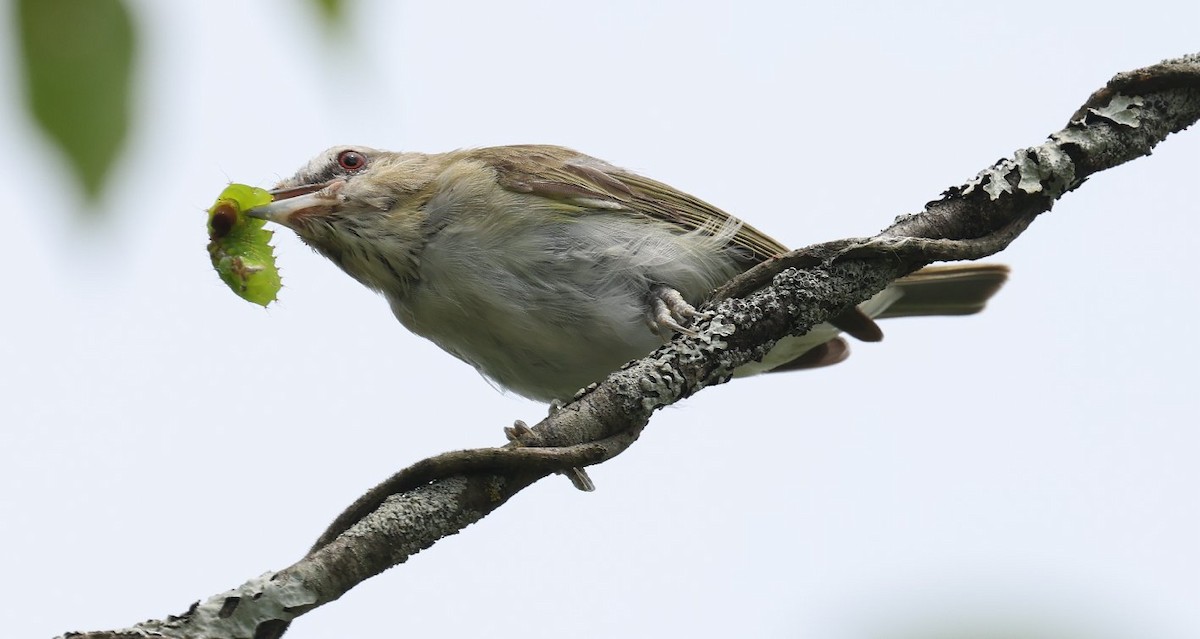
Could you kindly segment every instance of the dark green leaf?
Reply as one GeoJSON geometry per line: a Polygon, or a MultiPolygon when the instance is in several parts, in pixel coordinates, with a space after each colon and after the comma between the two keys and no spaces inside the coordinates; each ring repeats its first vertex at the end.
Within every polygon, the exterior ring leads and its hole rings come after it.
{"type": "Polygon", "coordinates": [[[136,47],[134,25],[122,0],[17,0],[18,25],[28,106],[39,125],[66,154],[88,198],[96,200],[121,147],[128,128],[132,62],[136,47]]]}

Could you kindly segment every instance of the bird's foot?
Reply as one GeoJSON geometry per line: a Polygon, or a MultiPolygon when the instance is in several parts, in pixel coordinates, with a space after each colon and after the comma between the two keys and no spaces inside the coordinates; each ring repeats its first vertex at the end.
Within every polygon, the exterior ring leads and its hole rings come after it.
{"type": "Polygon", "coordinates": [[[675,289],[662,284],[653,286],[650,292],[648,301],[647,322],[650,328],[655,334],[667,339],[675,332],[690,336],[696,335],[695,331],[686,325],[693,323],[699,312],[675,289]]]}
{"type": "MultiPolygon", "coordinates": [[[[556,473],[566,476],[577,489],[586,492],[591,492],[595,490],[595,486],[589,476],[583,468],[570,468],[556,473]]],[[[513,426],[504,429],[506,437],[510,442],[523,446],[523,439],[532,433],[532,429],[522,420],[515,420],[513,426]]],[[[552,408],[551,414],[556,411],[552,408]]]]}
{"type": "Polygon", "coordinates": [[[523,445],[522,439],[532,433],[532,429],[522,420],[515,420],[513,426],[504,428],[506,438],[511,442],[523,445]]]}

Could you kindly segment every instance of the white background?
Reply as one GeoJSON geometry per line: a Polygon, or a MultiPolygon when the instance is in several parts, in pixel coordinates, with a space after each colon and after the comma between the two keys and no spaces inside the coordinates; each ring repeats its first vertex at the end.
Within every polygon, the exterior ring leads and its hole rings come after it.
{"type": "MultiPolygon", "coordinates": [[[[745,218],[789,245],[870,234],[1018,148],[1039,143],[1113,74],[1200,49],[1200,5],[1195,2],[848,4],[591,2],[360,3],[343,40],[328,40],[304,2],[135,2],[143,42],[134,132],[96,225],[79,225],[81,202],[56,151],[45,144],[20,108],[12,39],[5,37],[0,75],[0,174],[5,174],[0,337],[0,629],[14,639],[120,626],[167,614],[297,559],[329,520],[361,491],[408,463],[446,450],[503,443],[502,426],[542,416],[543,406],[496,392],[470,368],[401,329],[383,302],[284,232],[276,242],[287,288],[268,311],[241,301],[224,288],[207,261],[203,211],[228,180],[267,186],[338,142],[423,151],[528,141],[568,145],[673,184],[745,218]]],[[[1091,178],[1000,257],[1014,274],[987,312],[974,318],[890,321],[883,344],[856,344],[850,361],[832,369],[744,380],[707,391],[657,416],[635,448],[591,472],[600,490],[582,495],[561,477],[541,482],[480,523],[299,620],[287,636],[712,637],[912,638],[990,630],[1003,637],[1194,637],[1200,634],[1200,457],[1195,239],[1200,232],[1200,130],[1170,138],[1153,156],[1091,178]]]]}

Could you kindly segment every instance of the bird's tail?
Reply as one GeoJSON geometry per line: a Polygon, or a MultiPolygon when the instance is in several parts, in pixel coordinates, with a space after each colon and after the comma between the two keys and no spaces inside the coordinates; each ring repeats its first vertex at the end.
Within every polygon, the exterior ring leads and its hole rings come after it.
{"type": "Polygon", "coordinates": [[[843,332],[862,341],[878,341],[883,336],[873,320],[900,317],[941,315],[945,316],[966,315],[980,312],[1007,279],[1009,269],[1005,265],[964,263],[927,267],[898,280],[868,301],[801,336],[783,338],[763,360],[740,367],[734,374],[739,377],[766,372],[786,371],[824,367],[839,363],[849,357],[849,346],[838,334],[843,332]]]}
{"type": "Polygon", "coordinates": [[[889,289],[898,289],[902,294],[896,301],[874,317],[878,319],[897,317],[940,315],[967,315],[979,312],[1006,281],[1009,271],[1006,265],[965,263],[932,266],[924,268],[893,283],[889,289]]]}

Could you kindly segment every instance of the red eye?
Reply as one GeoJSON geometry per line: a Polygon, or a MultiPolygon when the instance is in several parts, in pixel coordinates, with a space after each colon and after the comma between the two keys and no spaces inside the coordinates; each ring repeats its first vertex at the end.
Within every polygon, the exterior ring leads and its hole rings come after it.
{"type": "Polygon", "coordinates": [[[349,172],[356,172],[365,168],[367,162],[364,155],[354,150],[344,150],[337,157],[338,165],[343,169],[349,172]]]}

